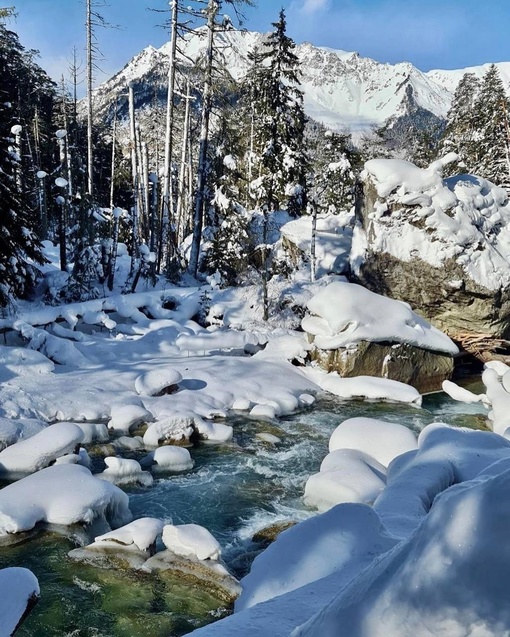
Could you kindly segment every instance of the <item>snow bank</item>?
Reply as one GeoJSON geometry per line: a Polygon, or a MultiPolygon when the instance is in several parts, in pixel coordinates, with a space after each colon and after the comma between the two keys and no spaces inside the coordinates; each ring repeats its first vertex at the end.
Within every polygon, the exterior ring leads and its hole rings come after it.
{"type": "Polygon", "coordinates": [[[201,560],[218,560],[221,555],[221,548],[218,542],[207,529],[196,524],[176,525],[169,524],[164,527],[162,536],[163,542],[168,549],[177,555],[189,558],[201,560]]]}
{"type": "Polygon", "coordinates": [[[410,535],[429,512],[436,496],[454,484],[475,478],[480,472],[499,460],[510,457],[510,442],[501,436],[492,433],[452,427],[439,423],[429,425],[422,430],[418,439],[418,449],[397,458],[388,468],[387,487],[374,503],[374,509],[379,515],[383,523],[394,536],[402,538],[410,535]]]}
{"type": "Polygon", "coordinates": [[[131,515],[128,505],[128,496],[118,488],[106,482],[93,477],[89,470],[79,465],[57,465],[42,470],[0,490],[0,536],[32,529],[38,523],[43,522],[61,525],[70,525],[78,523],[90,523],[97,517],[104,516],[112,526],[119,526],[130,521],[131,515]]]}
{"type": "Polygon", "coordinates": [[[407,304],[374,293],[358,285],[338,281],[330,284],[311,298],[307,305],[311,315],[303,317],[302,324],[304,331],[314,336],[314,343],[317,348],[326,350],[337,349],[359,341],[405,343],[424,349],[453,354],[458,353],[458,348],[448,337],[412,311],[407,304]]]}
{"type": "Polygon", "coordinates": [[[510,469],[495,477],[454,486],[437,499],[432,510],[415,534],[373,564],[358,578],[338,594],[337,598],[300,629],[293,633],[293,637],[338,637],[340,628],[351,636],[396,637],[443,635],[462,637],[469,635],[504,637],[510,625],[510,612],[506,592],[510,584],[510,555],[507,538],[510,521],[510,508],[507,495],[510,489],[510,469]]]}
{"type": "Polygon", "coordinates": [[[254,560],[250,573],[241,580],[243,591],[235,605],[236,613],[244,610],[271,598],[282,595],[335,573],[346,582],[356,575],[378,555],[393,547],[396,541],[385,532],[377,515],[368,507],[356,504],[337,506],[327,512],[304,521],[280,534],[276,540],[254,560]]]}

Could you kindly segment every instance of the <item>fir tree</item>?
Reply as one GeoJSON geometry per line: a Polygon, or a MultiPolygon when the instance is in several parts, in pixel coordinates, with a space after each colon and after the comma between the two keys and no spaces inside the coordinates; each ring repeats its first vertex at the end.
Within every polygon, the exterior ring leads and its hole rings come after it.
{"type": "Polygon", "coordinates": [[[6,307],[11,296],[22,296],[28,293],[35,279],[35,271],[30,263],[44,263],[41,251],[41,245],[35,233],[32,221],[36,216],[37,205],[36,168],[33,155],[30,150],[35,144],[29,128],[38,109],[44,116],[49,103],[51,111],[52,85],[49,79],[33,60],[35,52],[26,52],[15,33],[0,24],[0,76],[2,80],[0,90],[0,307],[6,307]],[[32,98],[36,91],[42,92],[32,98]]]}
{"type": "Polygon", "coordinates": [[[285,13],[281,10],[278,22],[272,24],[276,29],[268,35],[266,43],[267,48],[260,56],[263,66],[260,72],[261,88],[260,99],[261,119],[259,128],[260,164],[261,177],[259,184],[263,190],[265,202],[270,210],[275,210],[284,205],[293,216],[302,213],[306,207],[306,189],[307,159],[304,149],[304,140],[305,118],[303,106],[303,95],[299,88],[300,81],[299,62],[294,50],[296,44],[287,36],[285,13]]]}
{"type": "Polygon", "coordinates": [[[474,106],[474,113],[476,129],[474,140],[475,146],[473,172],[482,176],[494,183],[509,189],[510,185],[510,174],[509,103],[497,68],[493,63],[483,78],[479,94],[474,106]]]}
{"type": "Polygon", "coordinates": [[[480,87],[480,81],[473,73],[465,73],[456,89],[451,106],[447,115],[447,122],[440,145],[440,154],[444,155],[449,152],[454,152],[460,157],[457,165],[452,164],[448,166],[449,173],[455,174],[461,169],[467,172],[472,172],[475,164],[475,148],[474,139],[476,127],[475,104],[480,87]]]}

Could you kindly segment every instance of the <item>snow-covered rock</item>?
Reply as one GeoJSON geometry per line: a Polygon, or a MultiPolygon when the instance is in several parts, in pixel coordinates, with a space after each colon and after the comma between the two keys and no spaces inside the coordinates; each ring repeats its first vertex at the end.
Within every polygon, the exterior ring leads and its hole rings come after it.
{"type": "Polygon", "coordinates": [[[136,484],[147,487],[151,485],[153,481],[153,477],[149,472],[143,471],[140,463],[135,460],[116,457],[105,457],[104,461],[107,467],[103,472],[95,475],[95,477],[112,483],[117,485],[136,484]]]}
{"type": "Polygon", "coordinates": [[[165,525],[162,536],[163,542],[168,549],[177,555],[184,557],[202,560],[218,560],[221,555],[221,546],[208,530],[196,524],[187,524],[185,525],[165,525]]]}
{"type": "Polygon", "coordinates": [[[344,421],[335,429],[330,438],[329,445],[330,452],[342,449],[352,449],[360,451],[373,458],[386,468],[394,458],[417,447],[417,437],[410,429],[403,425],[365,417],[356,417],[344,421]]]}
{"type": "Polygon", "coordinates": [[[148,454],[141,462],[143,466],[148,467],[155,473],[163,473],[165,472],[174,473],[192,470],[194,463],[187,448],[169,445],[158,448],[148,454]]]}
{"type": "Polygon", "coordinates": [[[144,423],[150,423],[153,419],[153,414],[139,404],[126,404],[112,408],[111,417],[107,427],[115,432],[128,434],[130,430],[144,423]]]}
{"type": "Polygon", "coordinates": [[[38,471],[48,466],[61,456],[73,453],[78,445],[82,442],[84,436],[81,428],[73,423],[56,423],[42,430],[28,439],[19,441],[0,452],[0,474],[14,478],[38,471]]]}
{"type": "Polygon", "coordinates": [[[0,536],[32,529],[38,523],[43,522],[60,525],[70,525],[80,523],[91,523],[96,517],[105,517],[113,527],[125,524],[131,520],[131,515],[127,495],[115,486],[93,477],[89,470],[79,465],[68,464],[49,467],[5,487],[0,492],[0,536]]]}
{"type": "Polygon", "coordinates": [[[450,334],[466,331],[504,337],[510,329],[510,267],[506,256],[510,250],[510,206],[506,191],[480,177],[465,175],[442,179],[442,169],[448,158],[433,163],[424,170],[402,160],[370,160],[365,167],[365,198],[353,239],[351,264],[359,282],[374,290],[385,290],[392,296],[408,303],[419,313],[450,334]]]}
{"type": "Polygon", "coordinates": [[[320,511],[324,511],[338,504],[347,502],[372,504],[385,487],[386,469],[383,465],[367,454],[353,449],[346,449],[342,448],[331,452],[324,459],[321,465],[319,473],[310,476],[305,485],[304,501],[307,506],[314,507],[320,511]]]}
{"type": "Polygon", "coordinates": [[[342,377],[365,376],[377,376],[411,384],[423,392],[439,389],[443,380],[451,376],[453,369],[453,356],[459,350],[448,337],[412,311],[407,304],[374,293],[356,284],[336,281],[322,289],[307,302],[309,314],[302,319],[302,327],[314,343],[309,356],[328,372],[337,371],[342,377]]]}
{"type": "Polygon", "coordinates": [[[0,626],[3,635],[8,636],[14,635],[16,630],[39,599],[40,595],[40,590],[37,578],[32,572],[24,568],[13,567],[0,570],[0,626]]]}
{"type": "Polygon", "coordinates": [[[178,385],[178,384],[182,379],[181,373],[169,368],[161,368],[157,369],[151,370],[137,377],[135,384],[136,392],[141,395],[152,396],[156,395],[167,389],[178,385]]]}

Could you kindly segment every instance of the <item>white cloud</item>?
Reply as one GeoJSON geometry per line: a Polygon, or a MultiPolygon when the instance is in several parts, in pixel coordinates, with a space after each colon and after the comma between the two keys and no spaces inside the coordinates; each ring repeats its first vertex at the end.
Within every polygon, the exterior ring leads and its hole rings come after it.
{"type": "Polygon", "coordinates": [[[302,13],[310,14],[314,14],[317,12],[328,8],[329,0],[302,0],[301,6],[300,4],[299,9],[302,13]]]}

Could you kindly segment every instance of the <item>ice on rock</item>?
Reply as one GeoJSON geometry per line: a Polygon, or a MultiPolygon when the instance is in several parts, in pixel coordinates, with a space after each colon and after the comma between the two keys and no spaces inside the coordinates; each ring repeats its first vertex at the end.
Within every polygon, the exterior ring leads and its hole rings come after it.
{"type": "Polygon", "coordinates": [[[83,439],[83,433],[79,426],[72,423],[58,423],[49,426],[28,439],[19,441],[0,452],[0,474],[6,476],[17,477],[38,471],[43,468],[48,466],[61,456],[72,453],[83,439]]]}
{"type": "Polygon", "coordinates": [[[218,542],[206,528],[195,524],[187,524],[183,525],[165,525],[162,536],[163,542],[167,549],[180,556],[192,559],[205,560],[218,560],[221,555],[221,548],[218,542]]]}
{"type": "Polygon", "coordinates": [[[0,536],[30,530],[38,523],[43,522],[60,525],[70,525],[80,523],[91,523],[95,518],[105,517],[113,527],[129,523],[132,517],[129,508],[128,496],[117,487],[105,481],[96,479],[85,467],[73,464],[51,466],[5,487],[0,492],[0,536]]]}
{"type": "Polygon", "coordinates": [[[117,485],[134,484],[138,484],[142,486],[150,486],[153,481],[153,477],[149,472],[143,471],[140,463],[135,460],[116,457],[104,457],[104,461],[107,467],[102,473],[96,474],[96,477],[102,480],[105,480],[117,485]]]}
{"type": "Polygon", "coordinates": [[[302,326],[305,331],[314,336],[314,345],[321,349],[328,350],[337,349],[359,341],[404,343],[429,350],[451,354],[458,354],[458,349],[451,339],[411,310],[407,304],[377,294],[355,284],[336,281],[321,290],[309,300],[307,306],[311,315],[303,317],[302,326]]]}
{"type": "Polygon", "coordinates": [[[128,434],[130,430],[144,423],[150,423],[154,420],[152,413],[139,404],[125,404],[118,406],[112,407],[110,420],[108,423],[108,428],[120,433],[128,434]]]}
{"type": "Polygon", "coordinates": [[[194,463],[187,448],[167,445],[150,452],[142,461],[143,466],[149,466],[154,473],[167,472],[182,472],[192,470],[194,463]]]}
{"type": "Polygon", "coordinates": [[[329,445],[329,452],[341,449],[352,449],[360,451],[373,458],[386,468],[392,460],[399,455],[417,447],[417,439],[415,434],[408,428],[403,425],[365,417],[358,417],[345,420],[335,429],[330,438],[329,445]]]}
{"type": "Polygon", "coordinates": [[[159,368],[148,371],[136,378],[135,385],[135,390],[139,395],[154,396],[166,389],[173,386],[178,385],[182,378],[181,374],[177,371],[170,368],[159,368]]]}
{"type": "Polygon", "coordinates": [[[349,502],[371,504],[376,500],[385,487],[386,468],[370,456],[365,453],[352,449],[339,449],[328,454],[322,462],[319,473],[310,476],[305,486],[304,501],[307,506],[315,507],[320,511],[324,511],[338,504],[349,502]]]}

